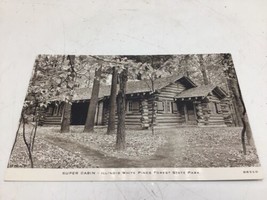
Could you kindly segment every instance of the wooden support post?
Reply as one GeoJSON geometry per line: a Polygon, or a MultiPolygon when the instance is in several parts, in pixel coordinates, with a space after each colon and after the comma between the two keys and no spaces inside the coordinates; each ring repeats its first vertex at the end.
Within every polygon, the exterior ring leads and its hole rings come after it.
{"type": "Polygon", "coordinates": [[[185,119],[185,123],[189,122],[188,121],[188,116],[186,104],[184,104],[184,111],[185,119]]]}
{"type": "Polygon", "coordinates": [[[142,99],[140,107],[141,117],[141,125],[142,129],[147,129],[149,128],[149,124],[148,109],[148,104],[147,99],[142,99]]]}
{"type": "Polygon", "coordinates": [[[103,110],[103,101],[102,101],[98,103],[98,107],[97,118],[97,125],[102,125],[103,110]]]}
{"type": "Polygon", "coordinates": [[[200,126],[204,125],[204,119],[203,112],[201,104],[201,102],[195,102],[196,113],[197,121],[198,125],[200,126]]]}

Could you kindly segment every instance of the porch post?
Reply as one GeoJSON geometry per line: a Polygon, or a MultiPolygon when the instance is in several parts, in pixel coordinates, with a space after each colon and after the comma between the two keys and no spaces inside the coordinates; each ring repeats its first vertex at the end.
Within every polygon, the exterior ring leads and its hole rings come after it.
{"type": "Polygon", "coordinates": [[[141,125],[142,129],[148,129],[149,127],[149,123],[148,108],[148,103],[147,99],[143,99],[142,98],[140,107],[141,117],[141,125]]]}
{"type": "Polygon", "coordinates": [[[186,104],[185,102],[183,106],[184,110],[185,121],[186,125],[188,121],[188,116],[186,104]]]}
{"type": "Polygon", "coordinates": [[[96,110],[95,114],[94,123],[96,126],[98,122],[98,116],[99,112],[98,114],[99,110],[99,102],[97,102],[96,110]]]}
{"type": "Polygon", "coordinates": [[[204,125],[204,121],[203,110],[201,104],[201,102],[199,101],[195,101],[196,116],[197,117],[196,121],[197,119],[198,126],[202,126],[204,125]]]}
{"type": "Polygon", "coordinates": [[[102,123],[103,109],[103,101],[101,101],[100,103],[99,101],[98,109],[97,124],[97,125],[101,125],[104,123],[102,123]]]}
{"type": "Polygon", "coordinates": [[[209,102],[206,102],[202,104],[202,109],[204,121],[204,125],[209,125],[209,120],[211,112],[211,110],[209,106],[209,102]]]}

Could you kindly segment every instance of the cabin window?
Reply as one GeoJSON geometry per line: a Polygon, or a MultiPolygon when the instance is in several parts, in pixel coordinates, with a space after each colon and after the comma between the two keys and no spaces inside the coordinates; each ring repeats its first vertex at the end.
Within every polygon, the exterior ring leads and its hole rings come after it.
{"type": "Polygon", "coordinates": [[[128,103],[128,111],[133,111],[133,103],[134,102],[130,101],[128,103]]]}
{"type": "Polygon", "coordinates": [[[220,103],[212,102],[210,103],[209,104],[209,108],[211,111],[211,113],[216,114],[222,113],[221,112],[221,107],[220,103]]]}
{"type": "Polygon", "coordinates": [[[170,101],[166,101],[166,111],[164,112],[169,113],[173,113],[173,106],[174,102],[170,101]]]}
{"type": "Polygon", "coordinates": [[[139,106],[140,106],[138,101],[128,101],[127,111],[130,112],[139,111],[139,106]]]}
{"type": "Polygon", "coordinates": [[[164,111],[164,102],[162,101],[158,102],[157,103],[157,110],[160,111],[164,111]]]}
{"type": "Polygon", "coordinates": [[[216,105],[216,109],[217,113],[221,113],[222,111],[222,109],[220,103],[215,103],[216,105]]]}
{"type": "MultiPolygon", "coordinates": [[[[173,111],[173,103],[172,101],[164,100],[166,101],[161,101],[157,102],[157,110],[159,111],[163,111],[165,113],[172,113],[173,111]]],[[[177,106],[176,109],[177,111],[177,106]]]]}
{"type": "Polygon", "coordinates": [[[177,108],[177,103],[176,102],[172,102],[172,109],[173,113],[176,113],[178,109],[177,108]]]}

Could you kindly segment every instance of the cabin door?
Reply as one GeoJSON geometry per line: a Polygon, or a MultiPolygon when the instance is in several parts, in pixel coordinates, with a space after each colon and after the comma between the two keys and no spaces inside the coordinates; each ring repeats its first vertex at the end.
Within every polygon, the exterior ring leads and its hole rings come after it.
{"type": "Polygon", "coordinates": [[[72,104],[71,117],[71,124],[74,125],[84,125],[86,120],[89,104],[88,102],[85,102],[81,103],[74,103],[72,104]]]}
{"type": "Polygon", "coordinates": [[[191,125],[195,125],[197,124],[195,110],[195,104],[194,106],[193,102],[188,101],[190,102],[185,102],[184,106],[185,120],[187,124],[191,125]]]}

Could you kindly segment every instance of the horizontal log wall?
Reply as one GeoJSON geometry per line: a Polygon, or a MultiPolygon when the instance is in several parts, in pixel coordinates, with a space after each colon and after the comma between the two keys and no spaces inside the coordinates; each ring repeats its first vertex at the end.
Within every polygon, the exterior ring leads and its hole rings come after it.
{"type": "MultiPolygon", "coordinates": [[[[176,104],[177,110],[174,111],[172,107],[171,112],[166,112],[166,103],[165,107],[163,111],[158,110],[156,116],[156,125],[160,127],[175,127],[185,123],[185,120],[184,113],[180,112],[179,107],[179,105],[174,101],[174,97],[178,94],[187,89],[186,88],[186,87],[178,81],[177,83],[174,83],[162,88],[156,96],[156,103],[159,102],[163,102],[165,103],[167,101],[171,103],[172,104],[176,104]]],[[[149,110],[151,114],[151,109],[152,105],[149,110]]]]}
{"type": "Polygon", "coordinates": [[[183,84],[182,84],[179,82],[175,83],[173,83],[165,87],[160,90],[160,96],[163,97],[168,97],[173,98],[178,94],[187,89],[186,88],[183,84]]]}
{"type": "Polygon", "coordinates": [[[224,119],[223,111],[220,109],[221,110],[217,110],[217,108],[221,107],[221,100],[216,96],[212,94],[209,94],[206,99],[207,99],[207,102],[201,104],[203,112],[204,120],[204,125],[213,126],[226,126],[224,119]],[[217,106],[216,111],[216,112],[210,108],[213,106],[217,106]],[[219,105],[216,105],[217,104],[219,105]]]}
{"type": "MultiPolygon", "coordinates": [[[[125,122],[126,127],[129,127],[134,126],[140,128],[141,128],[141,118],[142,116],[140,111],[139,110],[137,111],[131,111],[133,112],[126,111],[125,122]]],[[[108,100],[104,103],[103,110],[103,125],[108,125],[109,111],[109,107],[108,100]]],[[[117,124],[118,117],[117,114],[117,108],[116,111],[116,121],[115,123],[117,124]]],[[[129,99],[127,101],[131,100],[133,99],[129,99]]]]}
{"type": "Polygon", "coordinates": [[[38,123],[41,125],[60,125],[61,123],[63,112],[64,107],[64,103],[62,102],[57,102],[49,105],[46,111],[43,111],[43,114],[44,118],[38,123]],[[50,112],[47,111],[49,110],[50,112]]]}
{"type": "Polygon", "coordinates": [[[231,111],[231,107],[230,109],[231,104],[229,98],[226,98],[222,100],[221,103],[221,107],[224,118],[224,120],[227,126],[234,126],[232,113],[231,111]]]}

